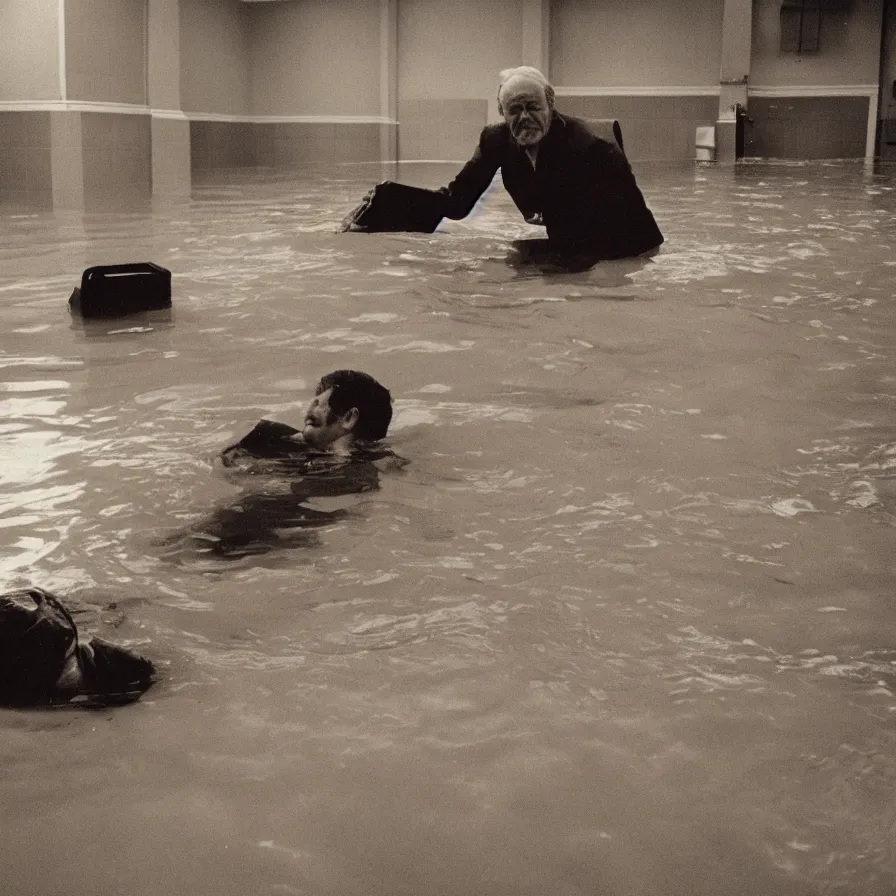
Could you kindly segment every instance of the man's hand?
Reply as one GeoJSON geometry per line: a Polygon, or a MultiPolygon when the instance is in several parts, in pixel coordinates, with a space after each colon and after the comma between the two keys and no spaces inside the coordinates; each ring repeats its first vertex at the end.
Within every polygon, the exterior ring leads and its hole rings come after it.
{"type": "Polygon", "coordinates": [[[340,228],[340,232],[366,232],[367,228],[357,223],[362,217],[371,204],[376,187],[365,194],[360,204],[347,215],[340,228]]]}
{"type": "Polygon", "coordinates": [[[543,218],[541,213],[535,212],[525,217],[525,221],[530,224],[540,226],[544,226],[543,218]]]}

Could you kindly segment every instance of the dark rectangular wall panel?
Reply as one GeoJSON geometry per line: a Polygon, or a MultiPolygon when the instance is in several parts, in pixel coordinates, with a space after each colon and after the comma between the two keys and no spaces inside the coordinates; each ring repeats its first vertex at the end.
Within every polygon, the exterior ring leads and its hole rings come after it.
{"type": "Polygon", "coordinates": [[[869,98],[859,96],[801,97],[771,98],[750,96],[747,113],[754,123],[746,125],[745,156],[752,157],[802,159],[847,158],[864,158],[865,154],[869,108],[869,98]]]}

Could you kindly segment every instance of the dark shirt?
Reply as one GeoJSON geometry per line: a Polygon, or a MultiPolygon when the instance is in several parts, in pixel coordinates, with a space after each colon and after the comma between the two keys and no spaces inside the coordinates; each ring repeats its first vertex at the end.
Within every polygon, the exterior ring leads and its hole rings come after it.
{"type": "Polygon", "coordinates": [[[186,548],[230,560],[265,553],[279,547],[311,546],[318,542],[314,530],[340,521],[350,513],[345,507],[322,511],[306,504],[309,499],[361,494],[378,489],[381,468],[401,468],[405,461],[386,448],[360,443],[348,456],[315,450],[302,441],[298,430],[281,423],[262,419],[243,439],[221,452],[221,463],[249,475],[274,477],[273,486],[247,492],[232,504],[220,507],[191,527],[185,539],[182,533],[164,542],[175,547],[178,555],[186,548]]]}
{"type": "Polygon", "coordinates": [[[525,218],[541,214],[549,239],[560,250],[590,251],[597,257],[607,259],[634,256],[655,248],[663,242],[663,237],[641,193],[626,157],[616,144],[597,137],[583,120],[553,112],[550,129],[539,143],[535,168],[522,147],[514,140],[506,123],[490,125],[483,129],[475,154],[448,187],[440,191],[446,199],[444,215],[457,220],[468,215],[499,169],[506,189],[525,218]]]}
{"type": "Polygon", "coordinates": [[[400,466],[404,461],[387,448],[358,442],[350,454],[344,455],[314,449],[302,440],[298,429],[274,421],[262,420],[245,437],[222,452],[221,460],[224,467],[238,467],[244,472],[255,474],[271,474],[290,477],[293,494],[306,494],[309,498],[361,493],[378,488],[379,468],[386,466],[400,466]]]}

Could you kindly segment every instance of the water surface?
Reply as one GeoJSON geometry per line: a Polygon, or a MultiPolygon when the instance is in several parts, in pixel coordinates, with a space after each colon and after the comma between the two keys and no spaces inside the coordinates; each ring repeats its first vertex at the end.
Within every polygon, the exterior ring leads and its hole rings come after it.
{"type": "Polygon", "coordinates": [[[35,583],[69,597],[87,630],[131,645],[160,662],[162,680],[138,705],[108,713],[0,711],[0,891],[16,896],[94,893],[343,896],[705,896],[819,894],[886,896],[896,892],[895,339],[896,170],[849,163],[774,164],[731,169],[639,166],[639,181],[668,240],[658,256],[571,273],[514,266],[511,240],[541,234],[521,221],[499,185],[471,218],[431,235],[334,235],[342,214],[384,175],[431,187],[448,181],[451,166],[342,166],[294,177],[242,172],[195,185],[192,200],[57,213],[0,209],[0,587],[35,583]],[[233,562],[165,557],[164,540],[263,484],[223,474],[211,461],[263,416],[296,425],[318,376],[340,366],[366,369],[392,390],[397,408],[389,445],[411,464],[381,476],[378,491],[316,502],[320,510],[347,508],[308,540],[233,562]],[[173,271],[174,312],[96,324],[71,319],[64,303],[85,266],[151,259],[173,271]]]}

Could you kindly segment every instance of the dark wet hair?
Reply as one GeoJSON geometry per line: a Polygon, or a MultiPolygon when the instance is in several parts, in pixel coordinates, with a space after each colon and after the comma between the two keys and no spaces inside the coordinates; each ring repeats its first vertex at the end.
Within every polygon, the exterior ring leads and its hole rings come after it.
{"type": "Polygon", "coordinates": [[[392,417],[392,402],[390,392],[370,375],[355,370],[337,370],[322,377],[316,389],[316,396],[329,389],[333,389],[329,401],[331,419],[344,414],[356,407],[360,416],[354,431],[357,438],[366,441],[376,441],[385,437],[392,417]]]}

